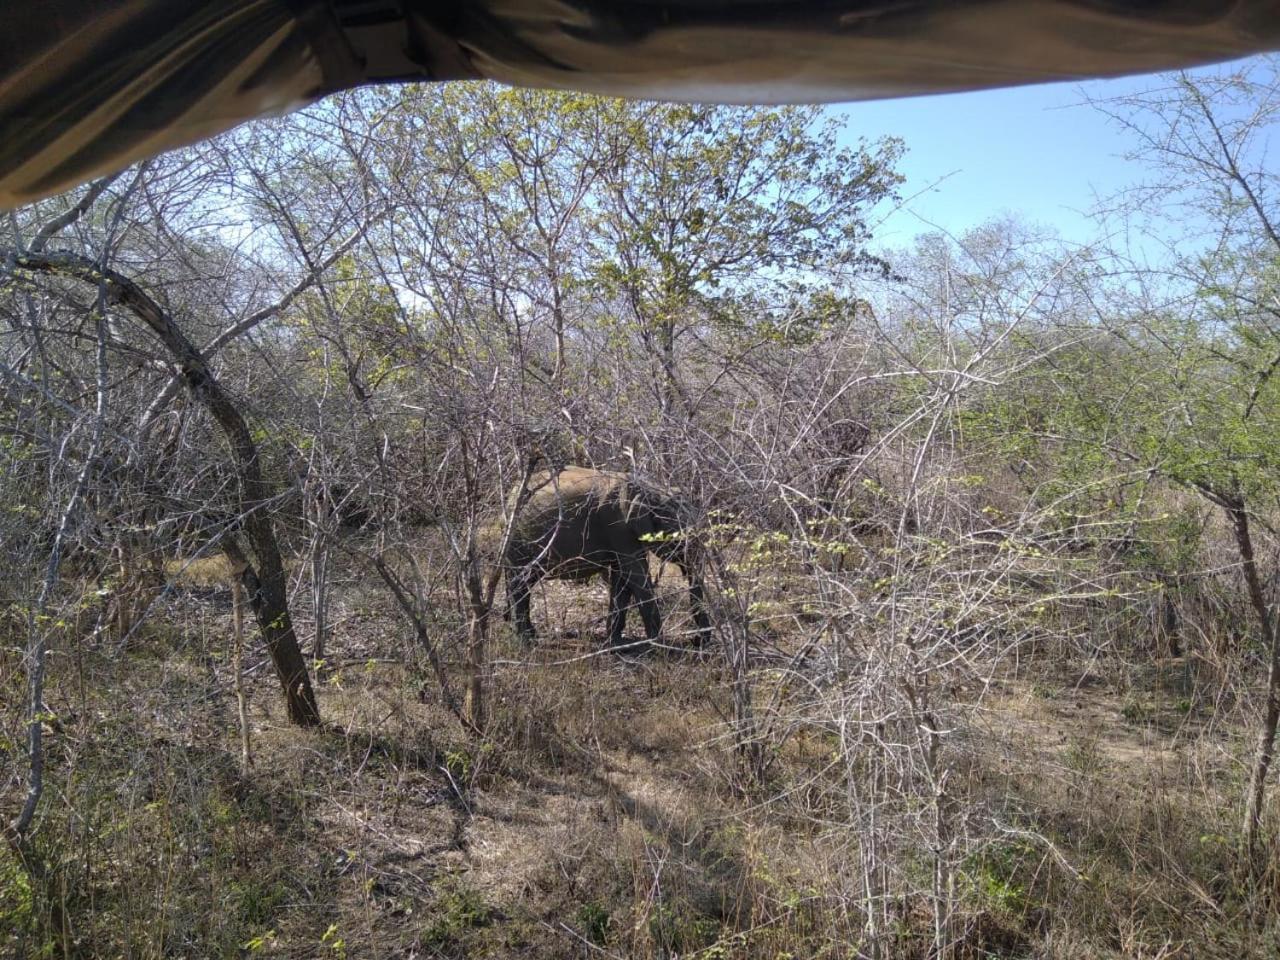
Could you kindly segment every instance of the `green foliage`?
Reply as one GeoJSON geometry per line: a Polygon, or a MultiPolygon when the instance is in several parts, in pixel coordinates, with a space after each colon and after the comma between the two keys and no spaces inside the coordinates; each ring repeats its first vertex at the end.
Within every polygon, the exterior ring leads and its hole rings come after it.
{"type": "MultiPolygon", "coordinates": [[[[695,323],[759,332],[770,340],[804,342],[825,327],[847,322],[860,303],[834,292],[820,270],[831,263],[878,268],[880,263],[868,253],[867,210],[892,193],[900,179],[892,170],[903,149],[898,141],[839,146],[839,127],[814,108],[769,109],[642,103],[556,92],[501,90],[485,85],[457,85],[426,96],[406,95],[392,108],[393,123],[444,131],[433,138],[442,166],[464,156],[468,162],[448,184],[455,211],[441,239],[449,240],[450,222],[466,223],[472,210],[488,234],[502,237],[514,255],[501,271],[544,290],[562,306],[598,302],[625,306],[625,320],[666,352],[695,323]]],[[[605,309],[599,318],[619,320],[618,313],[605,309]]],[[[474,244],[458,232],[458,243],[474,244]]]]}
{"type": "Polygon", "coordinates": [[[227,885],[226,898],[229,907],[239,921],[250,927],[257,927],[270,922],[285,903],[288,892],[284,882],[269,874],[232,879],[227,885]]]}
{"type": "Polygon", "coordinates": [[[577,912],[577,921],[587,939],[598,946],[604,946],[607,940],[611,917],[607,908],[598,901],[593,900],[582,905],[577,912]]]}
{"type": "Polygon", "coordinates": [[[1068,769],[1087,777],[1094,777],[1105,768],[1105,760],[1096,737],[1073,737],[1067,744],[1063,752],[1063,759],[1068,769]]]}
{"type": "Polygon", "coordinates": [[[719,922],[709,917],[696,916],[680,905],[675,905],[659,902],[653,906],[648,915],[646,929],[653,944],[660,956],[671,957],[688,954],[700,955],[701,951],[716,943],[719,939],[721,927],[719,922]]]}
{"type": "Polygon", "coordinates": [[[1121,714],[1125,721],[1132,724],[1144,724],[1150,722],[1156,713],[1153,706],[1145,700],[1137,697],[1131,697],[1126,699],[1121,708],[1121,714]]]}
{"type": "Polygon", "coordinates": [[[339,934],[339,928],[337,924],[331,924],[325,931],[320,940],[322,946],[327,947],[328,955],[338,960],[345,960],[347,953],[346,940],[339,934]]]}
{"type": "Polygon", "coordinates": [[[52,955],[54,945],[51,941],[44,948],[31,950],[31,938],[37,936],[36,905],[29,877],[10,849],[6,848],[0,855],[0,932],[0,947],[8,946],[16,951],[19,944],[25,945],[32,957],[52,955]]]}
{"type": "Polygon", "coordinates": [[[493,920],[493,913],[479,892],[467,885],[460,877],[449,877],[443,881],[437,891],[437,897],[432,906],[429,919],[422,935],[423,942],[430,946],[442,947],[460,942],[470,931],[487,926],[493,920]]]}
{"type": "Polygon", "coordinates": [[[242,945],[244,950],[248,951],[251,954],[262,952],[270,948],[276,938],[276,931],[273,929],[258,935],[251,937],[242,945]]]}
{"type": "Polygon", "coordinates": [[[992,844],[964,862],[961,874],[984,906],[1008,917],[1020,917],[1030,908],[1031,901],[1022,875],[1029,865],[1037,865],[1041,859],[1034,848],[1024,840],[992,844]]]}
{"type": "Polygon", "coordinates": [[[446,751],[445,758],[445,766],[449,774],[459,783],[468,783],[473,771],[473,761],[470,752],[464,749],[446,751]]]}

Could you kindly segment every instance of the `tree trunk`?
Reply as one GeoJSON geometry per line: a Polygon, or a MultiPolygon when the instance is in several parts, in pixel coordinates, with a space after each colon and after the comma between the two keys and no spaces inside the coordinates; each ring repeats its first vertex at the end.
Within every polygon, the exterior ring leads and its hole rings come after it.
{"type": "Polygon", "coordinates": [[[489,608],[486,604],[478,571],[473,567],[468,573],[467,582],[470,605],[470,612],[466,653],[466,667],[468,682],[464,705],[464,719],[477,733],[483,733],[486,721],[485,682],[487,634],[489,608]]]}
{"type": "MultiPolygon", "coordinates": [[[[275,561],[268,576],[259,575],[242,554],[239,559],[243,565],[241,581],[285,695],[288,717],[292,722],[305,726],[319,725],[320,719],[305,660],[300,650],[288,610],[283,567],[278,552],[267,557],[275,561]]],[[[274,535],[269,544],[275,549],[274,535]]]]}
{"type": "Polygon", "coordinates": [[[317,540],[312,545],[311,568],[312,592],[314,619],[314,633],[312,649],[312,661],[317,662],[325,658],[325,644],[328,625],[327,621],[328,593],[327,567],[328,555],[327,547],[320,538],[324,535],[317,533],[317,540]]]}
{"type": "Polygon", "coordinates": [[[307,667],[300,650],[288,608],[283,564],[269,514],[269,504],[276,492],[262,474],[259,455],[246,422],[213,373],[201,352],[187,339],[170,314],[133,281],[114,270],[100,268],[86,258],[67,252],[16,255],[13,262],[21,269],[67,276],[100,286],[105,292],[105,302],[125,306],[155,334],[177,362],[184,383],[211,413],[228,442],[239,483],[239,507],[248,544],[257,562],[257,572],[246,564],[243,582],[285,696],[289,720],[304,726],[318,725],[320,718],[307,667]]]}
{"type": "Polygon", "coordinates": [[[1161,651],[1166,657],[1175,658],[1181,656],[1180,625],[1178,610],[1173,598],[1173,586],[1171,582],[1165,582],[1162,586],[1160,596],[1160,625],[1158,633],[1161,643],[1161,651]]]}
{"type": "Polygon", "coordinates": [[[563,300],[560,288],[560,278],[553,262],[551,271],[552,303],[552,310],[555,344],[555,359],[552,379],[557,388],[561,386],[566,364],[566,323],[563,308],[563,300]]]}
{"type": "Polygon", "coordinates": [[[369,559],[392,593],[402,611],[413,626],[417,637],[436,675],[444,702],[449,711],[465,725],[465,713],[455,696],[438,649],[432,638],[429,627],[420,614],[414,599],[399,578],[380,555],[375,555],[369,559]]]}
{"type": "Polygon", "coordinates": [[[244,638],[244,614],[245,600],[244,591],[238,575],[232,580],[233,602],[233,679],[237,702],[237,709],[240,732],[242,769],[246,772],[252,765],[252,757],[246,688],[244,683],[243,660],[244,638]]]}
{"type": "Polygon", "coordinates": [[[762,780],[765,770],[765,757],[754,712],[753,697],[753,686],[750,674],[750,634],[745,618],[734,617],[729,630],[730,643],[729,650],[734,725],[737,748],[749,778],[756,783],[762,780]]]}
{"type": "Polygon", "coordinates": [[[1280,648],[1274,622],[1265,594],[1255,558],[1248,514],[1243,497],[1237,494],[1228,500],[1226,508],[1231,520],[1249,598],[1259,622],[1263,644],[1269,655],[1268,681],[1263,722],[1259,735],[1257,752],[1247,796],[1244,829],[1244,849],[1249,865],[1254,863],[1262,817],[1268,773],[1273,759],[1277,726],[1280,721],[1280,648]]]}
{"type": "MultiPolygon", "coordinates": [[[[766,766],[759,721],[754,712],[753,684],[750,671],[751,657],[751,636],[749,622],[745,610],[735,609],[724,618],[728,627],[724,654],[729,668],[735,745],[748,780],[758,783],[763,779],[766,766]]],[[[714,573],[723,590],[734,585],[731,574],[718,554],[708,550],[705,554],[707,569],[714,573]]]]}

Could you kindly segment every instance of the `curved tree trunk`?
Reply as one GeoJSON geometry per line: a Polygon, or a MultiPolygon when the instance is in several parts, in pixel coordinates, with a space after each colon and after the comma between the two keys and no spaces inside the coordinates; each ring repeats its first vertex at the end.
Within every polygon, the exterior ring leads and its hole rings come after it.
{"type": "Polygon", "coordinates": [[[215,376],[203,355],[186,337],[169,313],[132,280],[111,269],[102,269],[86,258],[69,252],[19,254],[13,258],[17,268],[66,276],[105,287],[107,303],[126,307],[156,335],[178,364],[183,382],[208,409],[228,441],[238,481],[239,505],[244,532],[257,567],[246,566],[242,580],[285,696],[290,721],[307,727],[321,722],[306,664],[295,634],[287,602],[283,564],[269,514],[269,504],[275,492],[262,474],[259,455],[245,420],[215,376]]]}

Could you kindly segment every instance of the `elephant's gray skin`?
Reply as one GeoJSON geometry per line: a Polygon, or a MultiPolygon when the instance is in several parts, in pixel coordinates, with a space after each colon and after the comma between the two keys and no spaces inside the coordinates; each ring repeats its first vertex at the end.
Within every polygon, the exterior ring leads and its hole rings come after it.
{"type": "Polygon", "coordinates": [[[700,645],[709,637],[710,627],[704,603],[700,548],[695,538],[686,535],[690,509],[677,497],[626,475],[575,466],[535,473],[529,481],[528,492],[515,521],[505,559],[509,610],[521,640],[532,643],[535,633],[530,614],[530,589],[542,578],[585,580],[599,573],[607,579],[610,593],[608,635],[612,645],[621,644],[627,612],[632,601],[638,606],[649,641],[660,640],[661,620],[648,567],[648,552],[678,566],[689,581],[689,593],[700,645]]]}

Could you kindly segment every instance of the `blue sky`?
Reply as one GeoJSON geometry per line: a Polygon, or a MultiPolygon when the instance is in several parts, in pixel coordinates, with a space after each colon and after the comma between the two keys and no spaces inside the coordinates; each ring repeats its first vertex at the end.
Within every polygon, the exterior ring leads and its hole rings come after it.
{"type": "Polygon", "coordinates": [[[1002,213],[1013,213],[1028,221],[1054,228],[1068,241],[1087,242],[1097,234],[1087,215],[1096,202],[1144,178],[1144,167],[1121,156],[1134,145],[1111,121],[1084,102],[1087,97],[1102,98],[1145,90],[1160,83],[1157,75],[1110,80],[1046,85],[941,96],[837,105],[831,111],[846,118],[848,137],[896,135],[904,138],[908,151],[899,169],[908,178],[902,189],[904,197],[926,190],[877,229],[879,240],[895,247],[924,231],[941,228],[956,234],[1002,213]]]}

